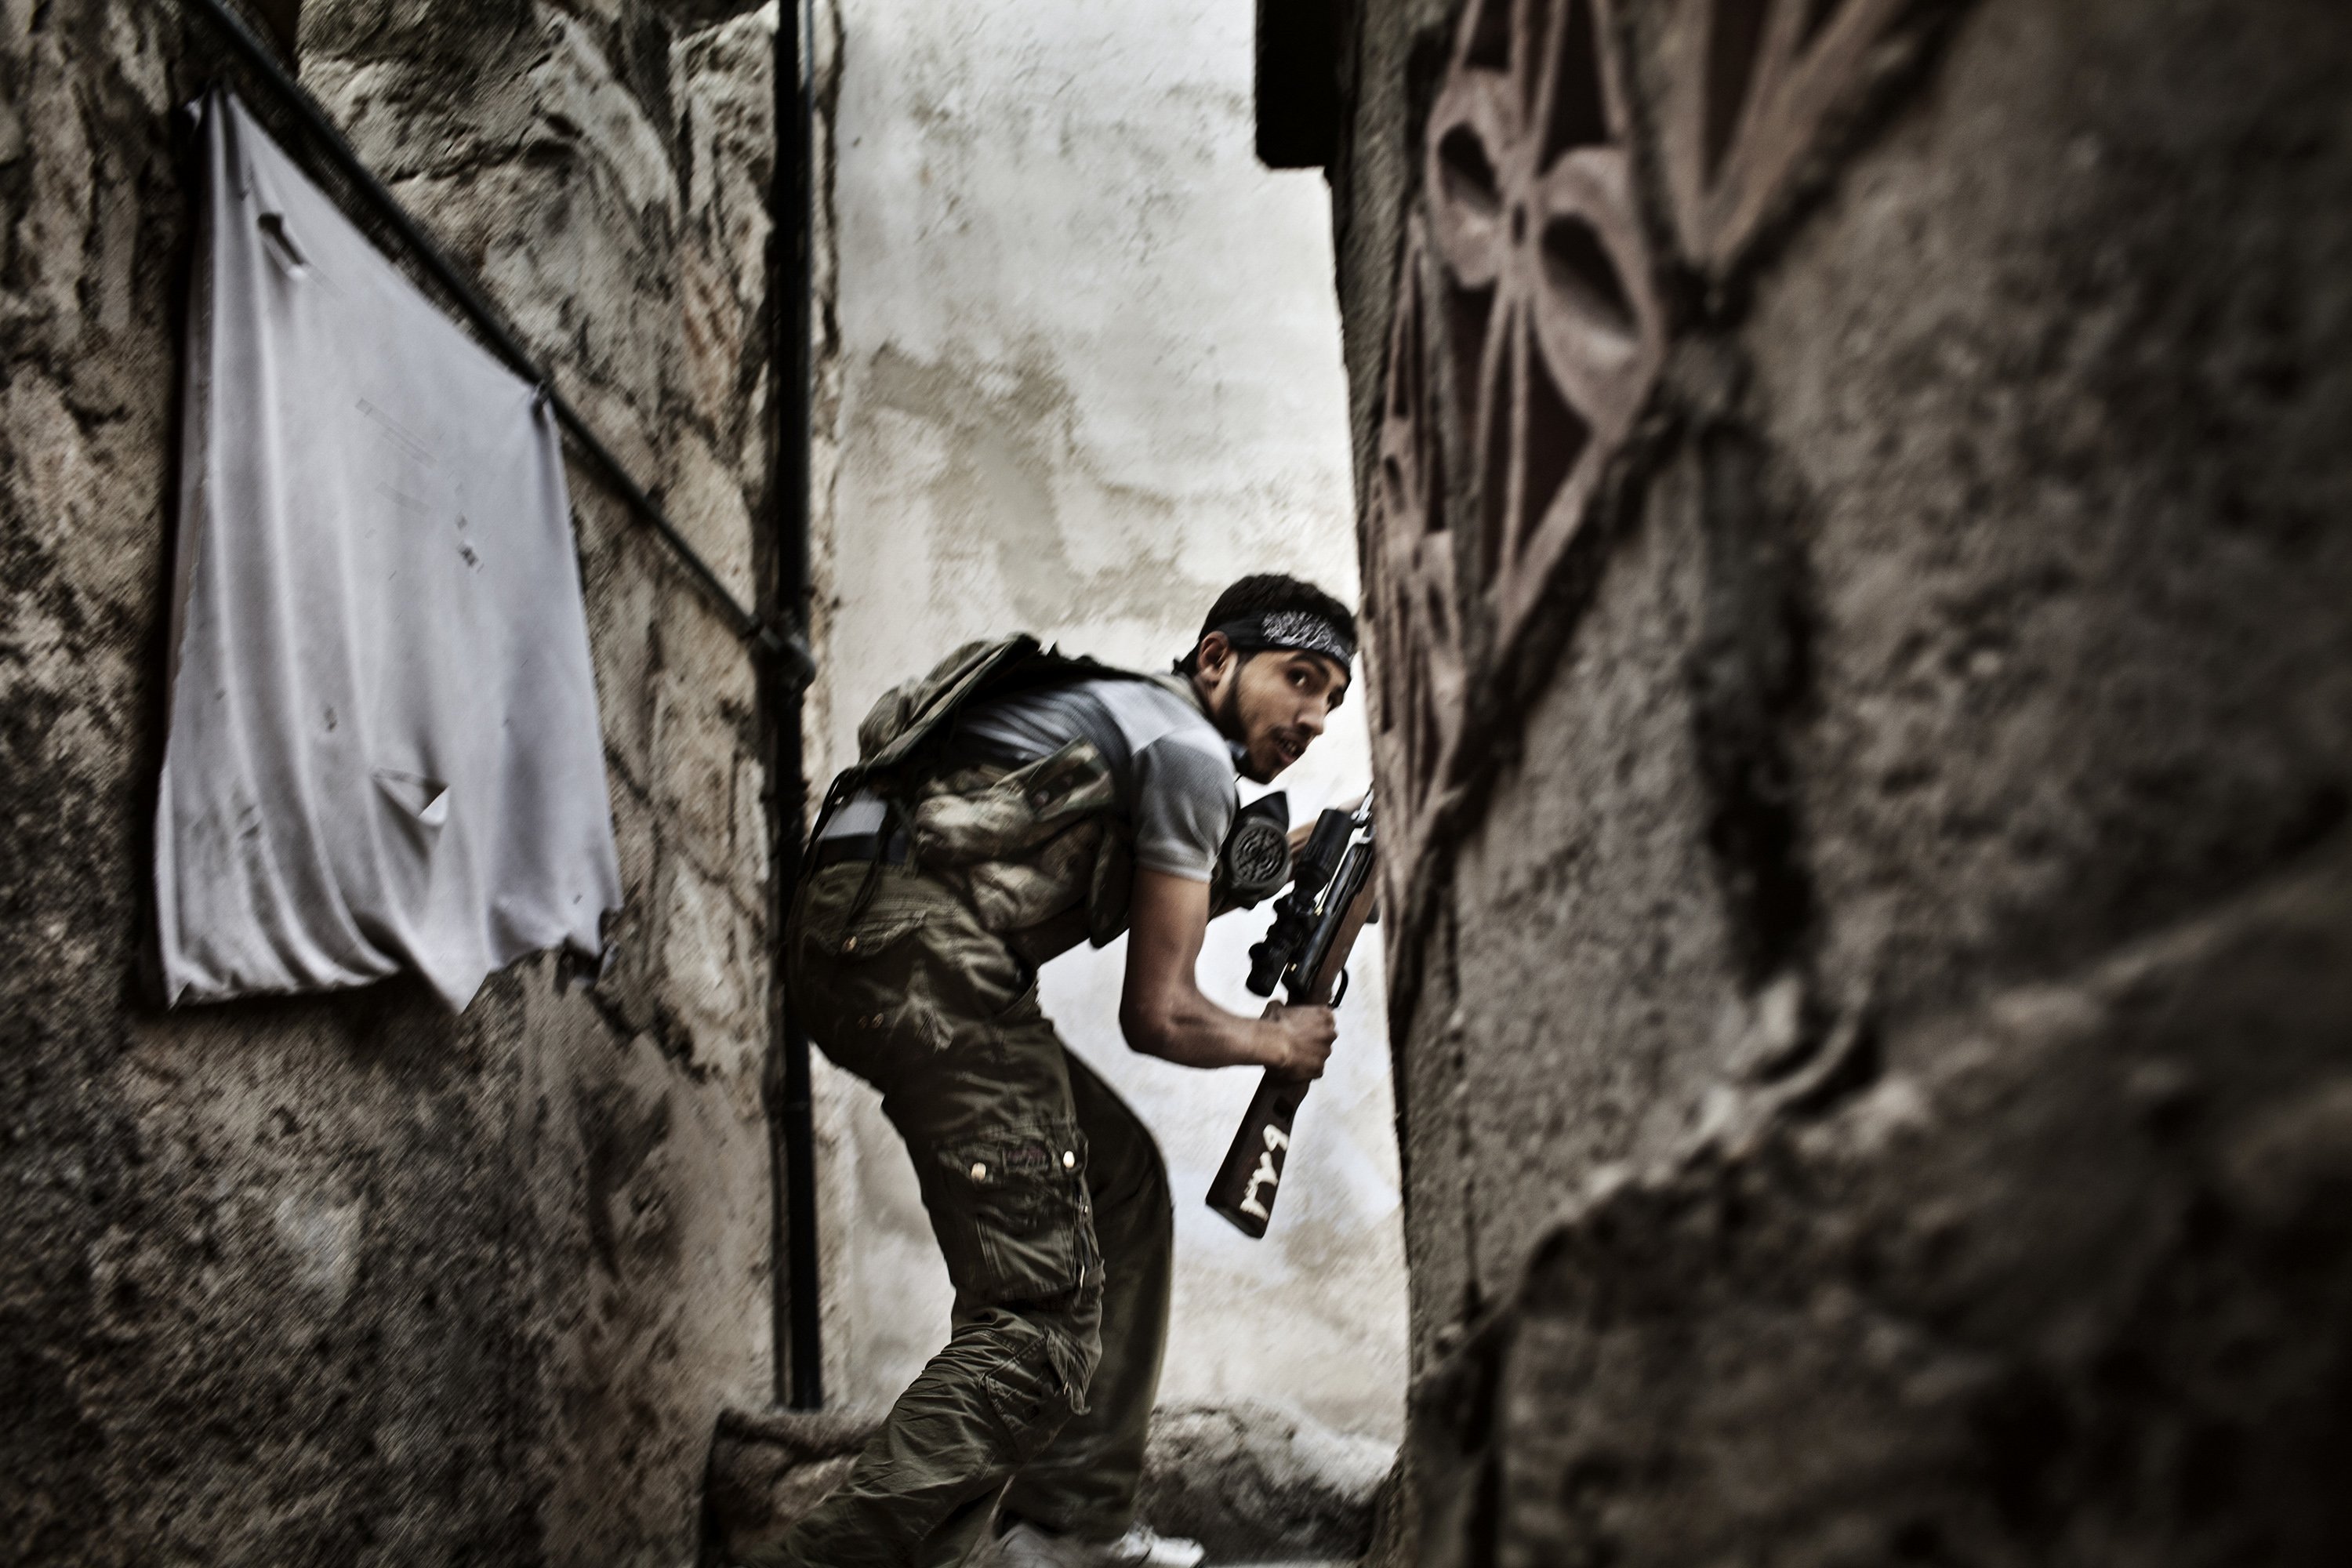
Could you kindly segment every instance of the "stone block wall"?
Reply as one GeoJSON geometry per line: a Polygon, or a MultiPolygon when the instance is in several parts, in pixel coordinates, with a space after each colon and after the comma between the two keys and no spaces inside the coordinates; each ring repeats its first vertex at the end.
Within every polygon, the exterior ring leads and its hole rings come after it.
{"type": "Polygon", "coordinates": [[[1381,693],[1374,752],[1391,836],[1390,951],[1416,1364],[1405,1547],[1431,1563],[2335,1563],[2352,1541],[2337,1477],[2352,1456],[2352,872],[2344,824],[2352,774],[2352,459],[2339,437],[2352,413],[2352,37],[2327,5],[1722,0],[1371,1],[1348,13],[1334,202],[1381,693]]]}
{"type": "MultiPolygon", "coordinates": [[[[13,0],[0,8],[0,1560],[44,1563],[681,1563],[695,1553],[704,1462],[721,1406],[764,1404],[771,1385],[770,1161],[760,1086],[770,1037],[768,736],[745,651],[588,467],[571,471],[626,899],[614,970],[592,984],[527,959],[452,1018],[417,984],[165,1013],[143,1000],[137,972],[152,847],[191,210],[170,117],[211,79],[243,80],[198,19],[146,0],[13,0]]],[[[311,3],[300,13],[299,69],[363,155],[500,301],[571,397],[744,599],[771,574],[766,288],[774,14],[733,5],[311,3]]],[[[247,85],[244,96],[299,151],[291,126],[247,85]]]]}

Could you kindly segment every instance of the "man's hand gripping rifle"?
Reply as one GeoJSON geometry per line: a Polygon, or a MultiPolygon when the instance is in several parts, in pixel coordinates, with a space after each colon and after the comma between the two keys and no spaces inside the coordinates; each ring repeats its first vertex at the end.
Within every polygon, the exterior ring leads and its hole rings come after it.
{"type": "MultiPolygon", "coordinates": [[[[1292,1005],[1334,1005],[1343,991],[1349,956],[1372,910],[1376,889],[1371,795],[1368,793],[1354,810],[1325,810],[1294,865],[1291,889],[1276,902],[1274,921],[1265,940],[1252,947],[1249,989],[1268,996],[1282,984],[1292,1005]]],[[[1207,1195],[1208,1205],[1253,1238],[1264,1236],[1281,1182],[1294,1120],[1310,1084],[1267,1070],[1207,1195]]]]}

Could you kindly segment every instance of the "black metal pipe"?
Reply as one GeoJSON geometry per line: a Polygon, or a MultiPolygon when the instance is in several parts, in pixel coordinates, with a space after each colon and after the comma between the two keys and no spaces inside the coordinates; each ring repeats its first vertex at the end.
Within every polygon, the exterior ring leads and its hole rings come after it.
{"type": "MultiPolygon", "coordinates": [[[[780,237],[770,291],[778,337],[771,361],[778,368],[776,456],[779,589],[790,624],[805,629],[808,622],[813,371],[811,308],[814,284],[814,32],[813,4],[803,0],[779,13],[775,60],[776,186],[772,233],[780,237]]],[[[824,1406],[818,1235],[810,1043],[794,1014],[788,989],[780,984],[774,1043],[778,1055],[772,1152],[774,1190],[778,1401],[790,1408],[812,1410],[824,1406]]],[[[781,934],[793,900],[806,820],[802,684],[793,684],[777,710],[774,885],[778,895],[772,929],[781,934]]]]}
{"type": "Polygon", "coordinates": [[[215,24],[232,48],[294,115],[353,189],[362,195],[471,322],[491,349],[546,394],[559,424],[643,521],[666,542],[688,573],[749,646],[781,667],[788,682],[805,687],[815,668],[805,641],[796,629],[778,626],[742,605],[579,414],[555,389],[551,377],[532,358],[501,316],[358,156],[320,107],[223,0],[181,0],[215,24]]]}

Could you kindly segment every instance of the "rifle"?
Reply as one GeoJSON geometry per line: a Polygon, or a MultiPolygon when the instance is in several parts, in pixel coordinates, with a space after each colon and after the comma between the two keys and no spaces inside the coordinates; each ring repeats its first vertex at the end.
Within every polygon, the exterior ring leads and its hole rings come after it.
{"type": "MultiPolygon", "coordinates": [[[[1278,983],[1286,985],[1290,1005],[1332,1005],[1344,994],[1348,956],[1371,913],[1377,887],[1371,795],[1368,793],[1355,810],[1326,809],[1295,863],[1291,889],[1278,902],[1266,937],[1251,949],[1250,991],[1270,996],[1278,983]]],[[[1286,1078],[1268,1068],[1206,1196],[1208,1205],[1254,1239],[1264,1237],[1278,1191],[1297,1112],[1308,1089],[1310,1081],[1286,1078]]]]}

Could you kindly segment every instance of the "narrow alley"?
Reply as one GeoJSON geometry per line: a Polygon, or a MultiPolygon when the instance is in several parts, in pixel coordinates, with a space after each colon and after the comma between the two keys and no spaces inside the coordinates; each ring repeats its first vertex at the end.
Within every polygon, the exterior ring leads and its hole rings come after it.
{"type": "Polygon", "coordinates": [[[2320,0],[0,0],[0,1568],[692,1568],[859,1562],[1067,1568],[1836,1568],[2112,1563],[2338,1568],[2352,1537],[2352,27],[2320,0]]]}

